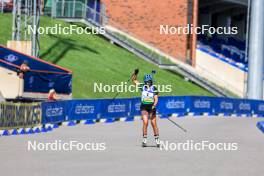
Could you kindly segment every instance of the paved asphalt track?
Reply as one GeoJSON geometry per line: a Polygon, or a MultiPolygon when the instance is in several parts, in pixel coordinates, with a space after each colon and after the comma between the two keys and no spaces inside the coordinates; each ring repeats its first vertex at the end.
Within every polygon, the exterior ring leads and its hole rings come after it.
{"type": "MultiPolygon", "coordinates": [[[[188,140],[192,140],[196,142],[207,141],[217,143],[222,142],[229,143],[227,142],[237,143],[238,151],[166,151],[153,147],[141,148],[141,121],[137,120],[133,122],[117,122],[109,124],[82,125],[82,124],[72,127],[61,127],[51,132],[41,134],[0,137],[0,154],[1,158],[0,175],[13,176],[64,176],[73,175],[77,176],[84,175],[109,176],[139,176],[143,175],[158,176],[176,175],[183,176],[246,176],[259,176],[264,174],[264,136],[256,127],[256,123],[261,119],[251,118],[242,118],[234,117],[230,118],[218,117],[187,117],[183,118],[171,118],[189,131],[186,134],[166,119],[160,119],[159,122],[161,140],[166,140],[171,143],[184,142],[188,140]],[[67,142],[72,140],[84,143],[91,142],[106,142],[106,151],[27,151],[28,141],[34,141],[47,143],[56,140],[67,142]]],[[[150,146],[154,144],[154,142],[151,131],[148,142],[150,146]]]]}

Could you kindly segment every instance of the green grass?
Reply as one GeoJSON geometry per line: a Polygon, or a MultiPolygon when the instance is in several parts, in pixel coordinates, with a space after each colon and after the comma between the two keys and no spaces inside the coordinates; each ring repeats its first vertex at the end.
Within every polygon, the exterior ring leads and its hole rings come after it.
{"type": "Polygon", "coordinates": [[[162,56],[156,52],[148,48],[137,42],[136,42],[133,40],[117,32],[114,32],[116,36],[118,36],[119,39],[124,40],[126,41],[134,47],[146,53],[150,56],[152,57],[152,59],[156,61],[160,64],[168,64],[173,65],[176,63],[173,63],[170,59],[163,56],[162,56]]]}
{"type": "MultiPolygon", "coordinates": [[[[120,84],[120,82],[126,81],[135,68],[139,68],[140,70],[139,77],[140,81],[145,73],[150,73],[153,69],[158,70],[155,79],[156,83],[164,85],[168,84],[172,85],[172,93],[161,93],[161,95],[203,95],[212,96],[212,94],[204,89],[192,83],[184,81],[180,76],[161,69],[141,59],[129,52],[115,45],[111,44],[101,36],[97,35],[86,35],[88,34],[79,35],[75,34],[71,35],[48,35],[40,35],[40,57],[43,59],[69,69],[73,71],[73,96],[76,98],[108,98],[113,97],[116,93],[100,93],[92,91],[94,83],[100,83],[113,85],[114,84],[120,84]]],[[[1,24],[0,29],[0,43],[6,45],[7,41],[11,39],[12,18],[12,14],[0,14],[0,20],[1,24]]],[[[59,20],[55,20],[48,17],[41,17],[40,26],[53,26],[56,24],[60,24],[63,26],[68,26],[71,24],[59,20]]],[[[121,93],[119,97],[127,97],[140,96],[140,93],[133,93],[127,92],[125,93],[121,93]]]]}

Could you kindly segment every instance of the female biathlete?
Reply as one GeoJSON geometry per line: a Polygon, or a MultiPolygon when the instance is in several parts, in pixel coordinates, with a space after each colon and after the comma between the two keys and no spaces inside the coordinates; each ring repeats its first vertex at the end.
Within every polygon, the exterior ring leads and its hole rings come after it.
{"type": "Polygon", "coordinates": [[[132,76],[132,81],[141,91],[141,104],[140,108],[143,122],[143,138],[142,147],[146,147],[147,141],[147,134],[148,120],[150,117],[152,127],[153,129],[155,140],[157,147],[160,147],[159,132],[157,125],[156,116],[156,106],[158,102],[158,93],[157,89],[153,84],[153,76],[150,74],[146,74],[144,77],[144,83],[140,83],[137,79],[137,75],[139,71],[137,68],[132,76]]]}

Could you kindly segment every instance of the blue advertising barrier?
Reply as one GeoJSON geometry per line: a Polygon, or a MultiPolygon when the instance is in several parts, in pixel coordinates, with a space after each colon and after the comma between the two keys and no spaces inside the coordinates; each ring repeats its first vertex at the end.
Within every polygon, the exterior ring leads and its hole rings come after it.
{"type": "Polygon", "coordinates": [[[254,101],[252,100],[237,99],[233,101],[235,101],[235,113],[233,113],[239,116],[244,115],[248,116],[252,116],[253,108],[252,109],[254,101]]]}
{"type": "Polygon", "coordinates": [[[260,130],[264,133],[264,121],[261,121],[257,123],[257,126],[259,129],[260,130]]]}
{"type": "Polygon", "coordinates": [[[212,97],[198,97],[190,96],[188,102],[187,102],[189,105],[189,112],[194,113],[194,115],[203,115],[205,113],[209,113],[207,114],[212,115],[214,114],[215,102],[216,99],[212,97]]]}
{"type": "Polygon", "coordinates": [[[177,114],[178,116],[182,116],[186,114],[188,112],[189,108],[189,97],[181,96],[177,97],[161,97],[159,98],[159,102],[157,106],[158,113],[161,114],[166,117],[167,116],[173,114],[177,114]]]}
{"type": "Polygon", "coordinates": [[[113,100],[109,99],[103,99],[105,100],[101,100],[101,117],[106,119],[109,118],[126,117],[130,116],[131,108],[131,99],[117,99],[113,100]]]}
{"type": "Polygon", "coordinates": [[[264,115],[264,101],[254,101],[252,102],[253,114],[254,114],[260,117],[263,117],[264,115]]]}
{"type": "Polygon", "coordinates": [[[84,119],[89,120],[101,118],[97,115],[99,115],[101,111],[101,102],[97,100],[73,100],[69,102],[67,110],[68,113],[67,113],[70,118],[70,120],[82,120],[84,119]]]}
{"type": "Polygon", "coordinates": [[[68,112],[67,109],[68,109],[71,102],[72,101],[59,101],[57,102],[43,102],[41,106],[42,108],[42,124],[51,123],[57,123],[61,122],[66,121],[68,116],[68,112]]]}
{"type": "MultiPolygon", "coordinates": [[[[109,120],[123,117],[130,118],[140,115],[140,98],[123,98],[114,100],[108,99],[80,100],[75,100],[51,102],[42,102],[42,124],[51,123],[55,123],[67,121],[86,120],[92,120],[107,119],[109,120]]],[[[194,115],[202,115],[206,113],[209,115],[216,115],[223,114],[227,116],[234,114],[238,116],[246,115],[247,116],[254,116],[264,117],[264,101],[251,100],[241,99],[223,98],[213,97],[191,96],[168,96],[164,97],[159,97],[159,102],[157,106],[157,113],[165,117],[174,114],[179,116],[183,116],[191,112],[194,115]]]]}
{"type": "Polygon", "coordinates": [[[130,117],[137,116],[141,114],[140,109],[141,99],[139,98],[132,98],[131,101],[131,110],[130,117]]]}
{"type": "Polygon", "coordinates": [[[234,114],[235,110],[236,110],[235,107],[235,101],[234,99],[226,98],[218,98],[213,101],[215,101],[214,104],[214,113],[217,114],[223,114],[225,116],[229,116],[233,114],[234,114]]]}

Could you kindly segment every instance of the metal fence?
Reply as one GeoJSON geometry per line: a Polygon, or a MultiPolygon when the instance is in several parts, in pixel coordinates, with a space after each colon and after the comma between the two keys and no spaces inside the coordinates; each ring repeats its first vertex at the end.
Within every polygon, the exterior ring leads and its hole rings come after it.
{"type": "Polygon", "coordinates": [[[58,18],[83,18],[85,14],[85,8],[84,4],[78,1],[59,1],[54,4],[54,6],[52,16],[54,16],[58,18]]]}
{"type": "Polygon", "coordinates": [[[4,13],[4,7],[5,3],[4,5],[4,0],[1,0],[0,3],[1,8],[0,9],[1,9],[1,13],[4,13]]]}

